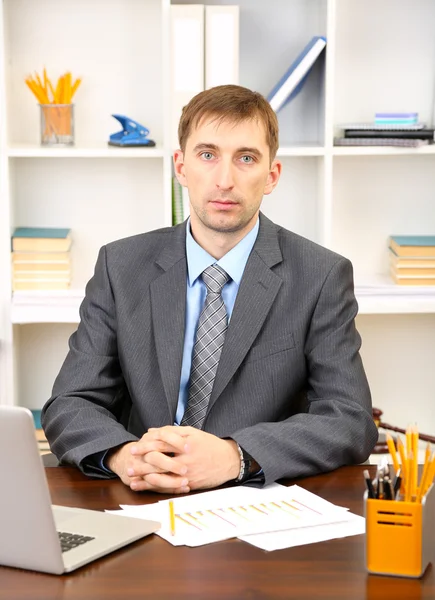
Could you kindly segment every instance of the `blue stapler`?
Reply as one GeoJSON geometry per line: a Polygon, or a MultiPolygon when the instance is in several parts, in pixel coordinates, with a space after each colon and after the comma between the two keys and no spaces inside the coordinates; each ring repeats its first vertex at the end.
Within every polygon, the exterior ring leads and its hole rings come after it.
{"type": "Polygon", "coordinates": [[[149,133],[148,129],[139,123],[123,115],[113,114],[112,116],[119,121],[123,130],[110,135],[108,143],[109,145],[125,147],[140,146],[156,146],[155,142],[147,137],[149,133]]]}

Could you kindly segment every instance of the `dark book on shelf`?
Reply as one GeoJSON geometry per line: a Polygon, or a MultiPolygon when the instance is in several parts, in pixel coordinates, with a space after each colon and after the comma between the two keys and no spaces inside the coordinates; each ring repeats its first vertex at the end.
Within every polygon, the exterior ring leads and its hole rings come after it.
{"type": "Polygon", "coordinates": [[[411,147],[415,148],[428,145],[430,140],[400,138],[384,137],[386,138],[378,137],[371,137],[334,137],[334,145],[339,146],[382,146],[405,147],[411,147]]]}
{"type": "Polygon", "coordinates": [[[410,139],[417,139],[428,140],[432,142],[434,141],[435,129],[423,128],[418,130],[408,130],[386,129],[382,130],[372,129],[354,130],[356,129],[345,129],[345,138],[387,138],[410,139]]]}

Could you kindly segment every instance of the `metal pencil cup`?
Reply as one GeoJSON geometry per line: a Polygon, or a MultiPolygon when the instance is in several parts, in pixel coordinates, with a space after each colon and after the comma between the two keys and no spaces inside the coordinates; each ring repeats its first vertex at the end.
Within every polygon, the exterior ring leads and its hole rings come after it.
{"type": "Polygon", "coordinates": [[[41,124],[41,144],[52,146],[69,146],[74,144],[74,104],[40,104],[41,124]]]}
{"type": "Polygon", "coordinates": [[[366,565],[368,573],[418,578],[422,576],[433,557],[435,550],[435,498],[434,485],[432,485],[420,503],[388,500],[368,499],[366,491],[364,498],[366,525],[365,543],[366,547],[366,565]]]}

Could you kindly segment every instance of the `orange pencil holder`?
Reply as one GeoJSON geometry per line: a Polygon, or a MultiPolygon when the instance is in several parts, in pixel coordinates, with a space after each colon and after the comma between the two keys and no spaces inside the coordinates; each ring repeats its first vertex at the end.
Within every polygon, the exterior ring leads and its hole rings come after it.
{"type": "Polygon", "coordinates": [[[418,578],[423,575],[427,567],[434,557],[435,547],[435,493],[432,485],[420,503],[400,501],[369,499],[366,492],[364,498],[366,525],[365,543],[366,547],[366,565],[368,573],[418,578]]]}

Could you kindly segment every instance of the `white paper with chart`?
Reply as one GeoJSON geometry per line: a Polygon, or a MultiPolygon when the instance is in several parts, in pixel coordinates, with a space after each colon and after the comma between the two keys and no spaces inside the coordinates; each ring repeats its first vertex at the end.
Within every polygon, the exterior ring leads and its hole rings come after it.
{"type": "Polygon", "coordinates": [[[162,527],[156,534],[174,545],[198,546],[230,538],[255,534],[323,525],[348,521],[351,517],[346,509],[335,505],[296,485],[288,487],[277,484],[273,484],[262,489],[239,486],[182,497],[173,499],[175,511],[175,535],[171,535],[169,520],[169,499],[149,505],[121,505],[122,512],[127,515],[161,521],[162,527]]]}

